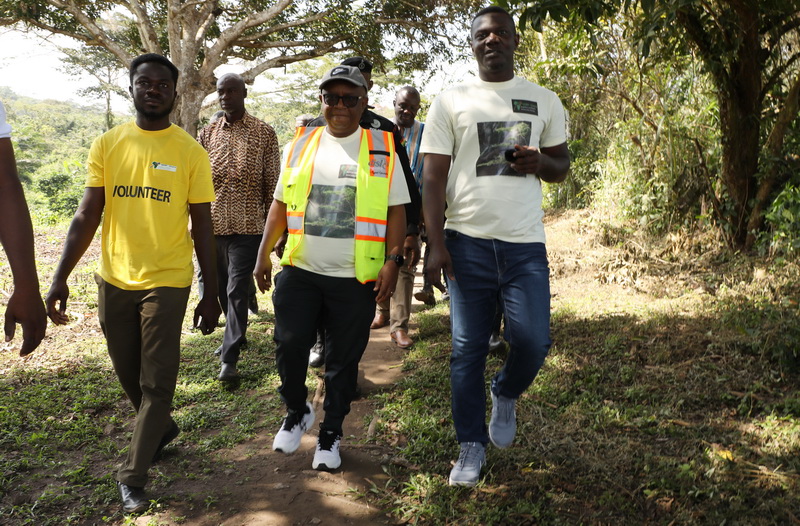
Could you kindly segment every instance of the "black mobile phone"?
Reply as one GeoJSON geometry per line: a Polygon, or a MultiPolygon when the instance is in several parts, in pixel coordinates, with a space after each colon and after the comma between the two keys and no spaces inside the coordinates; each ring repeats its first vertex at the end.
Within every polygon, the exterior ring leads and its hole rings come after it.
{"type": "Polygon", "coordinates": [[[510,163],[514,163],[516,159],[515,160],[514,154],[516,151],[516,149],[513,148],[505,150],[504,154],[505,160],[509,162],[510,163]]]}

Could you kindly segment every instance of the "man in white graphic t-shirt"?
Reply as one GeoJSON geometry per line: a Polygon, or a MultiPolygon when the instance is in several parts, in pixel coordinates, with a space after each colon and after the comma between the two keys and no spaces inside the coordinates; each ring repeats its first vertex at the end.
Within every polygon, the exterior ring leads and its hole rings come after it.
{"type": "Polygon", "coordinates": [[[439,283],[441,270],[445,270],[450,298],[452,338],[451,374],[453,419],[460,448],[459,458],[449,475],[450,485],[476,485],[485,459],[485,446],[489,441],[501,448],[510,446],[516,433],[515,400],[529,387],[543,363],[550,347],[549,326],[550,292],[543,222],[541,181],[553,183],[564,181],[570,164],[566,140],[565,114],[559,98],[551,91],[514,75],[514,53],[519,43],[513,18],[500,7],[489,7],[479,11],[472,21],[470,44],[478,65],[479,79],[445,91],[435,99],[428,114],[421,149],[425,154],[423,173],[423,207],[431,256],[426,271],[432,283],[439,283]],[[486,424],[485,363],[498,298],[505,317],[505,337],[511,346],[505,365],[491,380],[492,411],[488,431],[486,424]]]}

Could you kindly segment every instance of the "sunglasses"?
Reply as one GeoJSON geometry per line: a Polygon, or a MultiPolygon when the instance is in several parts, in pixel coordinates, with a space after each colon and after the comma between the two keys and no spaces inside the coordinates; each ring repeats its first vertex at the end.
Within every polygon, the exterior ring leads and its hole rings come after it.
{"type": "Polygon", "coordinates": [[[350,108],[355,107],[360,99],[364,98],[364,96],[360,96],[350,95],[341,96],[334,94],[326,94],[321,94],[325,104],[332,107],[336,106],[341,99],[345,107],[350,108]]]}

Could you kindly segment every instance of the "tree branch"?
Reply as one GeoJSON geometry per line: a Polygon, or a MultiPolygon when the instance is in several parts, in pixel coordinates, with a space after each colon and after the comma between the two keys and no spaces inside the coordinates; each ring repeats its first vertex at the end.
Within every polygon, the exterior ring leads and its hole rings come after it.
{"type": "Polygon", "coordinates": [[[164,53],[159,43],[157,35],[145,8],[139,0],[128,0],[125,4],[137,20],[137,29],[144,48],[149,51],[161,54],[164,53]]]}
{"type": "Polygon", "coordinates": [[[69,0],[67,3],[60,0],[48,0],[48,2],[55,7],[67,11],[93,37],[92,39],[83,39],[87,44],[94,45],[101,45],[113,54],[127,67],[130,63],[133,57],[125,49],[112,39],[108,37],[107,33],[82,11],[76,6],[74,0],[69,0]]]}

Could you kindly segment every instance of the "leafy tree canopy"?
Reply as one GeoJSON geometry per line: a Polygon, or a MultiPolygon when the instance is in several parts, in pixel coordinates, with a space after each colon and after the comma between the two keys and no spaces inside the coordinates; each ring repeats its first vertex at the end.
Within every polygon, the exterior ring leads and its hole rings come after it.
{"type": "Polygon", "coordinates": [[[497,2],[520,14],[519,25],[541,31],[546,19],[573,23],[594,35],[600,26],[599,21],[623,12],[636,20],[628,37],[637,40],[641,56],[648,56],[656,40],[661,53],[686,53],[698,57],[713,82],[719,104],[719,123],[722,141],[722,157],[720,179],[727,202],[718,212],[731,245],[747,249],[752,247],[763,224],[764,212],[776,195],[790,181],[792,170],[787,163],[787,136],[800,108],[800,0],[660,0],[544,0],[536,3],[525,0],[504,0],[497,2]]]}
{"type": "Polygon", "coordinates": [[[221,65],[238,62],[246,66],[243,76],[248,83],[265,71],[341,50],[370,57],[379,67],[385,59],[393,58],[402,68],[419,69],[449,58],[454,49],[453,36],[463,45],[463,30],[471,13],[480,6],[475,0],[422,0],[414,3],[401,0],[259,0],[186,2],[178,0],[34,0],[30,1],[0,0],[0,25],[22,25],[68,36],[86,44],[106,48],[125,68],[138,53],[153,52],[168,55],[181,72],[178,87],[179,99],[174,116],[175,122],[194,134],[203,98],[214,91],[216,79],[214,72],[221,65]]]}

